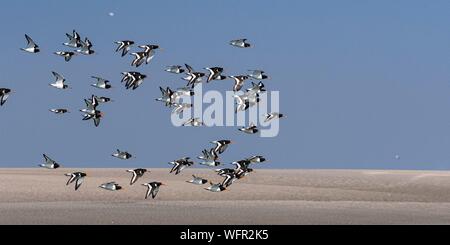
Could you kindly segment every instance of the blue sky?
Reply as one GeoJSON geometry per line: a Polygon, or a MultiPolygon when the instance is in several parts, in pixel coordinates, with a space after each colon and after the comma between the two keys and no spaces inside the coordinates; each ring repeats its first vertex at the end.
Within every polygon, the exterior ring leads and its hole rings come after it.
{"type": "MultiPolygon", "coordinates": [[[[27,10],[29,1],[1,2],[0,17],[2,54],[0,58],[0,87],[9,87],[16,91],[0,111],[0,167],[20,167],[35,166],[42,161],[41,154],[46,153],[67,167],[168,167],[167,162],[186,155],[195,157],[213,140],[225,138],[237,141],[222,157],[226,163],[252,155],[265,155],[270,161],[265,166],[269,168],[376,168],[399,169],[450,169],[450,31],[448,27],[450,2],[445,1],[342,1],[76,1],[40,1],[27,10]],[[281,110],[289,117],[281,121],[279,137],[261,138],[242,134],[234,127],[198,128],[174,128],[170,121],[169,112],[153,99],[160,95],[159,86],[181,87],[185,83],[178,76],[163,72],[163,66],[187,63],[198,69],[208,66],[223,66],[227,74],[240,74],[249,69],[262,68],[273,78],[265,83],[268,90],[280,90],[281,110]],[[115,40],[130,39],[140,43],[155,43],[164,48],[149,65],[136,69],[149,77],[138,90],[128,91],[120,85],[120,72],[130,70],[131,57],[123,58],[114,52],[115,40]],[[90,57],[75,57],[68,64],[51,52],[67,49],[60,44],[66,40],[64,34],[74,29],[91,39],[98,54],[90,57]],[[83,107],[83,99],[93,94],[114,98],[115,102],[101,106],[106,115],[99,128],[94,128],[92,123],[81,121],[82,115],[76,111],[83,107]],[[52,70],[62,73],[73,88],[69,91],[59,91],[48,86],[53,80],[52,70]],[[108,92],[90,87],[92,74],[110,79],[115,88],[108,92]],[[25,45],[24,33],[29,34],[40,45],[42,52],[36,55],[21,52],[19,48],[25,45]],[[244,50],[230,47],[227,41],[246,36],[256,47],[244,50]],[[128,150],[138,158],[128,161],[116,160],[109,155],[117,148],[128,150]],[[73,113],[59,117],[51,114],[48,108],[68,107],[73,113]]],[[[230,90],[232,80],[212,84],[203,89],[230,90]]]]}

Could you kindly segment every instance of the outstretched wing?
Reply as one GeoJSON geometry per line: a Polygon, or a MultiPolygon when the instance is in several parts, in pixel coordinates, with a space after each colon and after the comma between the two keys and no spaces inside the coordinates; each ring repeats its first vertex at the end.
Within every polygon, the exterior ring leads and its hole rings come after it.
{"type": "Polygon", "coordinates": [[[75,190],[78,190],[79,186],[80,187],[84,180],[84,177],[80,177],[76,179],[75,188],[75,190]]]}

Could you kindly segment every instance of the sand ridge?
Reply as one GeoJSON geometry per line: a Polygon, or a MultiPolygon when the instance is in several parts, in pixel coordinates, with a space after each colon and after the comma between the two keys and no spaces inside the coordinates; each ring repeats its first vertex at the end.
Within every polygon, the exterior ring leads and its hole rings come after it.
{"type": "Polygon", "coordinates": [[[200,186],[186,183],[194,174],[208,179],[215,183],[223,180],[210,169],[187,169],[177,176],[168,173],[168,169],[152,169],[133,186],[129,185],[131,174],[122,169],[83,169],[89,174],[79,191],[74,191],[73,185],[66,186],[67,177],[63,174],[79,169],[0,169],[0,224],[434,224],[450,224],[450,171],[401,171],[379,170],[271,170],[259,169],[245,178],[236,182],[226,191],[219,193],[213,193],[203,189],[209,185],[200,186]],[[160,181],[168,185],[162,187],[156,199],[144,199],[146,188],[140,184],[149,181],[160,181]],[[107,191],[97,187],[107,181],[116,181],[125,188],[116,192],[107,191]]]}

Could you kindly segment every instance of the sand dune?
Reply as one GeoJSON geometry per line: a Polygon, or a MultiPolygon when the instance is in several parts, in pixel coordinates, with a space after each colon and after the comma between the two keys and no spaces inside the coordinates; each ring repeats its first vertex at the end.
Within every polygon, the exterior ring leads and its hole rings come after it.
{"type": "Polygon", "coordinates": [[[218,183],[222,179],[209,169],[188,169],[177,176],[169,175],[167,169],[153,169],[133,186],[129,185],[130,174],[121,169],[87,169],[88,176],[79,191],[74,191],[73,186],[64,185],[67,179],[63,174],[77,169],[0,169],[0,224],[450,224],[450,172],[442,171],[400,171],[364,170],[257,170],[246,178],[235,183],[228,190],[221,193],[214,193],[204,190],[204,186],[198,186],[186,183],[193,173],[218,183]],[[168,185],[163,187],[155,200],[144,200],[146,187],[139,185],[148,180],[162,181],[168,185]],[[115,193],[98,188],[99,184],[115,180],[125,188],[115,193]]]}

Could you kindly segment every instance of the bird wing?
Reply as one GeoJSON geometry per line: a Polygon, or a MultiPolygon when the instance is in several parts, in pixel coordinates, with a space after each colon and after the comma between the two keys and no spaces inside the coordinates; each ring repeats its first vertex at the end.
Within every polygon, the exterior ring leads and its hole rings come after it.
{"type": "Polygon", "coordinates": [[[193,71],[193,69],[190,65],[186,64],[185,65],[186,69],[187,68],[189,74],[191,74],[193,71]]]}
{"type": "Polygon", "coordinates": [[[0,98],[0,105],[2,105],[6,102],[8,97],[9,97],[9,94],[3,94],[0,98]]]}
{"type": "Polygon", "coordinates": [[[145,199],[147,199],[149,195],[150,195],[152,191],[152,187],[149,185],[147,185],[148,188],[146,192],[145,199]]]}
{"type": "Polygon", "coordinates": [[[97,128],[99,126],[100,122],[100,118],[99,117],[95,117],[93,118],[94,122],[94,124],[97,128]]]}
{"type": "Polygon", "coordinates": [[[70,177],[67,182],[66,185],[68,185],[73,182],[74,178],[75,180],[75,175],[73,173],[69,175],[67,173],[66,176],[70,176],[70,177]]]}
{"type": "Polygon", "coordinates": [[[152,186],[151,194],[153,199],[154,199],[159,191],[159,187],[158,186],[154,186],[153,188],[152,186]]]}
{"type": "Polygon", "coordinates": [[[27,47],[33,47],[37,48],[38,46],[33,40],[33,39],[26,34],[25,33],[25,37],[27,41],[27,47]]]}
{"type": "Polygon", "coordinates": [[[136,171],[132,171],[132,177],[130,181],[130,185],[134,184],[137,180],[138,177],[136,171]]]}
{"type": "Polygon", "coordinates": [[[84,177],[80,177],[76,179],[75,186],[75,190],[78,190],[79,186],[80,187],[84,180],[84,177]]]}
{"type": "Polygon", "coordinates": [[[56,72],[52,71],[52,74],[55,76],[57,84],[59,81],[61,81],[61,82],[65,80],[65,78],[56,72]]]}

